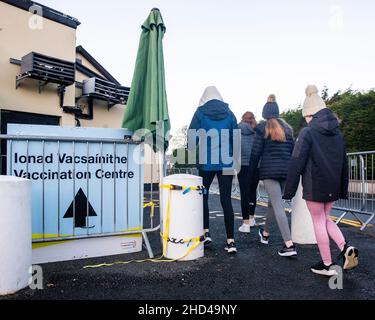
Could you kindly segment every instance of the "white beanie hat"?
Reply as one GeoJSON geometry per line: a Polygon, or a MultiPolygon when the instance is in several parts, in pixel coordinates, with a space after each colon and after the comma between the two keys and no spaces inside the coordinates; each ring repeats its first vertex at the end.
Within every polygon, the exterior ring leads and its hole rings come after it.
{"type": "Polygon", "coordinates": [[[220,93],[216,87],[215,86],[211,86],[207,88],[206,88],[201,99],[199,103],[199,107],[203,106],[204,105],[208,102],[212,100],[218,100],[223,101],[223,99],[220,93]]]}
{"type": "Polygon", "coordinates": [[[309,85],[306,89],[306,98],[303,107],[303,115],[304,117],[309,116],[313,116],[320,111],[326,108],[327,108],[325,103],[323,99],[319,96],[318,91],[319,93],[318,88],[314,85],[309,85]]]}

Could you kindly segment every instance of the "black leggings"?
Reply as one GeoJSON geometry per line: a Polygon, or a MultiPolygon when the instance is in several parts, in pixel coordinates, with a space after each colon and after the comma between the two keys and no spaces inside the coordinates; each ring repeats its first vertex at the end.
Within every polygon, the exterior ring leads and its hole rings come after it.
{"type": "Polygon", "coordinates": [[[208,204],[209,196],[209,190],[212,183],[216,175],[218,180],[220,192],[220,199],[221,203],[224,213],[225,224],[227,236],[227,239],[234,239],[234,211],[233,211],[231,194],[232,190],[233,176],[231,175],[225,175],[220,171],[204,171],[200,170],[199,174],[203,179],[203,184],[208,191],[204,197],[204,229],[209,229],[209,208],[208,204]]]}
{"type": "Polygon", "coordinates": [[[259,172],[257,169],[255,175],[251,176],[250,171],[250,166],[242,166],[239,175],[238,173],[239,186],[240,184],[241,203],[242,215],[244,220],[248,220],[250,216],[254,216],[256,207],[257,199],[257,190],[259,183],[259,172]]]}

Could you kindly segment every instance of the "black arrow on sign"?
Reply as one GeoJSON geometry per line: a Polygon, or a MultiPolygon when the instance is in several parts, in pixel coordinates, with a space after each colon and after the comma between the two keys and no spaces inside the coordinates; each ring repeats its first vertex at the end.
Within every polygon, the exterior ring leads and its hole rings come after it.
{"type": "Polygon", "coordinates": [[[87,198],[85,194],[82,189],[79,189],[78,193],[76,194],[75,199],[71,204],[65,214],[64,219],[72,218],[76,217],[74,223],[76,228],[93,228],[96,226],[88,227],[87,224],[88,217],[96,217],[97,215],[91,204],[89,203],[87,198]],[[75,206],[75,212],[73,211],[75,206]],[[89,208],[86,207],[89,206],[89,208]]]}

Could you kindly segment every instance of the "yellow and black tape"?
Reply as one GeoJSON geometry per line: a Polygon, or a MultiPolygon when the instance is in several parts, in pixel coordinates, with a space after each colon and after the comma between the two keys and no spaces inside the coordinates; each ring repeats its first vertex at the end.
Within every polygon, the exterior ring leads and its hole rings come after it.
{"type": "MultiPolygon", "coordinates": [[[[184,239],[178,240],[175,238],[170,237],[169,231],[170,227],[171,205],[171,199],[172,191],[182,191],[184,195],[185,195],[192,191],[198,191],[201,195],[205,194],[206,190],[203,186],[198,186],[190,187],[186,186],[170,185],[165,185],[163,184],[159,187],[170,191],[168,193],[167,208],[165,226],[165,232],[160,234],[163,241],[163,252],[162,256],[156,259],[133,260],[127,261],[119,261],[114,263],[108,264],[107,263],[96,265],[89,266],[85,266],[84,269],[90,269],[95,268],[108,267],[116,265],[124,265],[132,263],[137,263],[152,262],[156,263],[167,262],[165,263],[175,262],[183,259],[186,257],[196,249],[197,249],[200,244],[204,242],[204,236],[201,236],[189,239],[184,239]],[[187,251],[183,256],[176,259],[164,259],[166,255],[167,247],[168,243],[181,244],[188,244],[189,249],[187,251]],[[190,247],[191,243],[193,245],[190,247]]],[[[150,202],[146,204],[145,203],[144,208],[151,207],[151,216],[153,217],[156,204],[154,202],[150,202]]]]}

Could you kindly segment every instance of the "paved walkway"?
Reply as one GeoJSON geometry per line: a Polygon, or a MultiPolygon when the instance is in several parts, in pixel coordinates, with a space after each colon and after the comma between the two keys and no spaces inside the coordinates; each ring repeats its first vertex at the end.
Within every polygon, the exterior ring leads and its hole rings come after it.
{"type": "MultiPolygon", "coordinates": [[[[320,259],[316,245],[299,247],[299,257],[291,259],[278,257],[277,252],[282,244],[281,236],[276,228],[269,247],[259,244],[256,230],[249,236],[237,234],[238,256],[228,256],[223,250],[225,241],[224,232],[224,223],[218,197],[213,195],[210,202],[212,214],[211,229],[214,242],[203,259],[194,262],[157,264],[153,263],[132,264],[98,269],[83,269],[83,266],[113,261],[146,258],[146,252],[128,256],[121,256],[44,265],[45,289],[41,291],[26,290],[7,299],[137,299],[219,299],[249,300],[258,299],[357,299],[362,300],[375,299],[375,234],[372,228],[362,232],[352,227],[343,227],[343,232],[350,242],[359,247],[361,252],[360,267],[344,276],[344,290],[330,290],[327,278],[311,274],[309,267],[320,259]]],[[[160,254],[160,242],[156,233],[150,239],[156,254],[160,254]]],[[[239,201],[233,200],[235,212],[240,212],[239,201]]],[[[259,206],[257,214],[261,216],[265,214],[265,208],[259,206]]],[[[237,230],[241,223],[239,215],[235,221],[237,230]]],[[[334,255],[338,254],[338,250],[334,249],[334,255]]]]}

